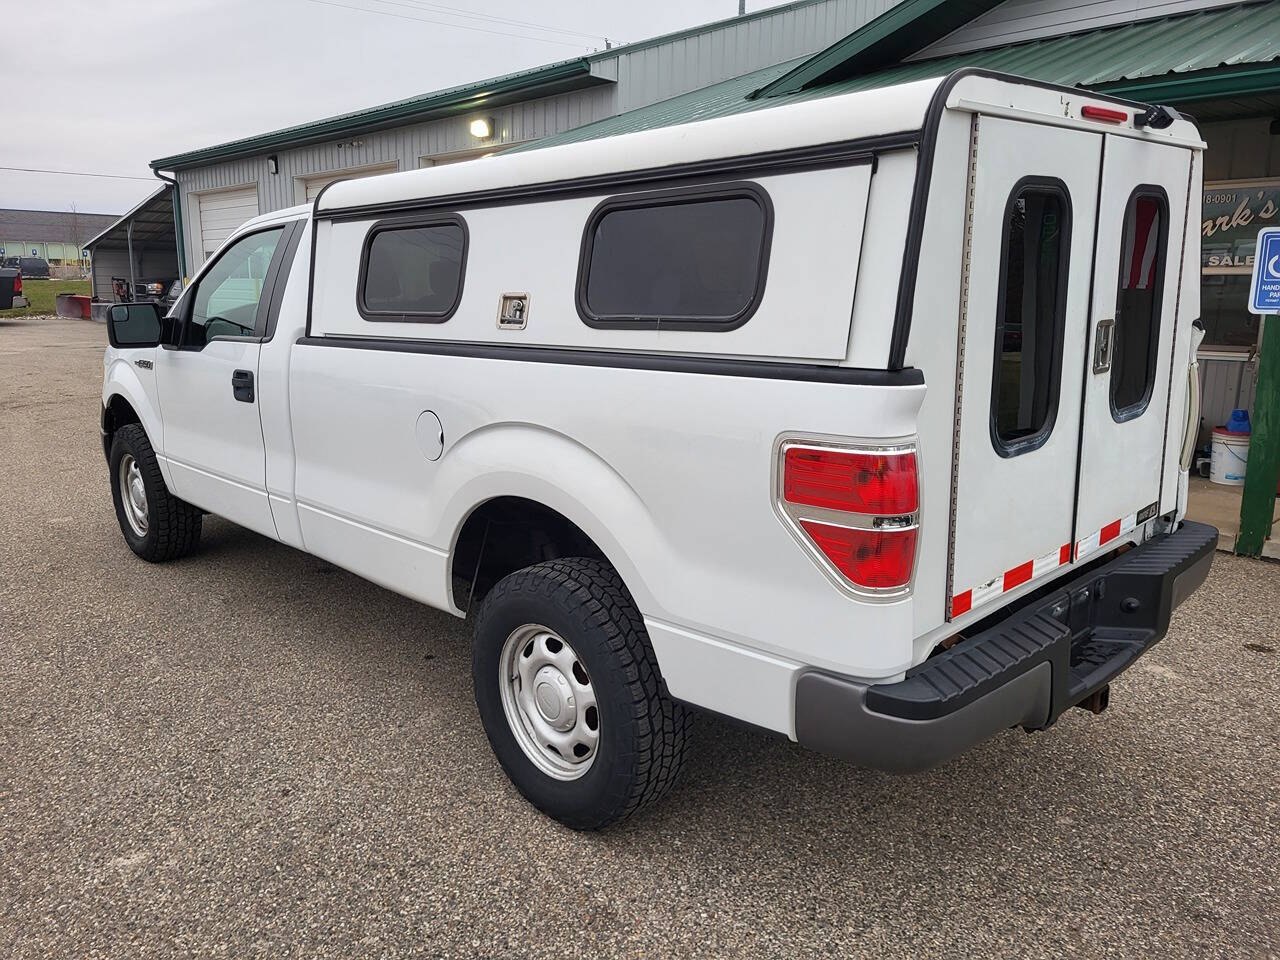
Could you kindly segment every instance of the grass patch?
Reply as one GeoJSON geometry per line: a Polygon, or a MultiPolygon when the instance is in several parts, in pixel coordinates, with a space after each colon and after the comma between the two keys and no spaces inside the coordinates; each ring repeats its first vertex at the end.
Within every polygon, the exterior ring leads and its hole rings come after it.
{"type": "Polygon", "coordinates": [[[22,294],[31,304],[27,308],[0,310],[0,319],[46,314],[55,314],[55,298],[58,293],[90,294],[90,280],[29,279],[24,277],[22,294]]]}

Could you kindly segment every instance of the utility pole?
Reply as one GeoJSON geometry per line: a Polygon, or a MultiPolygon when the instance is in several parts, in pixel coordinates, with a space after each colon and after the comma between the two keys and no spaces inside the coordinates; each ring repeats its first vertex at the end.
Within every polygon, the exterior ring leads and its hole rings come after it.
{"type": "Polygon", "coordinates": [[[739,0],[738,9],[738,15],[741,16],[745,15],[746,9],[746,0],[739,0]]]}
{"type": "MultiPolygon", "coordinates": [[[[83,263],[81,257],[82,250],[78,227],[78,217],[76,204],[73,201],[70,205],[71,219],[71,239],[75,246],[75,258],[77,265],[81,272],[83,271],[83,263]]],[[[66,259],[64,255],[64,264],[66,263],[66,259]]]]}

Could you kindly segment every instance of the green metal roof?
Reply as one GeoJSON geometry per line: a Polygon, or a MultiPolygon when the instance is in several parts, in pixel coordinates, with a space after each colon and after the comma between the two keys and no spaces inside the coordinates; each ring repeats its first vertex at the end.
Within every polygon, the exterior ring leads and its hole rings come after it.
{"type": "Polygon", "coordinates": [[[1177,104],[1280,90],[1280,2],[1262,2],[1223,7],[903,64],[788,93],[751,99],[749,94],[798,71],[808,60],[798,60],[770,67],[678,97],[533,142],[522,149],[535,149],[735,114],[834,95],[946,75],[962,67],[980,67],[1054,83],[1098,90],[1137,100],[1177,104]]]}
{"type": "Polygon", "coordinates": [[[596,63],[733,24],[745,23],[818,3],[826,0],[796,0],[775,6],[600,51],[580,57],[433,92],[358,111],[293,126],[223,144],[157,159],[150,164],[152,170],[172,170],[265,153],[270,150],[289,148],[391,127],[446,117],[484,107],[495,107],[536,97],[544,97],[592,85],[616,82],[592,70],[596,63]]]}
{"type": "Polygon", "coordinates": [[[820,89],[829,94],[943,75],[962,67],[978,67],[1071,86],[1078,86],[1148,101],[1181,102],[1280,89],[1280,3],[1262,2],[1215,8],[938,58],[911,62],[868,75],[854,76],[820,89]]]}

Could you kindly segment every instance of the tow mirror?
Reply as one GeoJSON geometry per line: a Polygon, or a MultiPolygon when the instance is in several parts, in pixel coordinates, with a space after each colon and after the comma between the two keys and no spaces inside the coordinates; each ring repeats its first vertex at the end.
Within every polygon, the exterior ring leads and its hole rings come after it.
{"type": "Polygon", "coordinates": [[[159,344],[161,337],[161,314],[157,304],[148,302],[113,304],[108,311],[108,335],[111,346],[118,348],[154,347],[159,344]]]}

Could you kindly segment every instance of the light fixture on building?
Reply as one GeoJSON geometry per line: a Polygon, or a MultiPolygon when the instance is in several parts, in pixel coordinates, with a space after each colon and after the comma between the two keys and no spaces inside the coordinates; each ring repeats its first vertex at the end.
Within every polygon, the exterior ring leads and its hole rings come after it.
{"type": "Polygon", "coordinates": [[[267,157],[267,167],[269,174],[274,175],[278,173],[278,158],[275,154],[267,157]]]}
{"type": "Polygon", "coordinates": [[[488,139],[492,134],[493,126],[493,122],[491,118],[482,117],[473,119],[470,122],[469,129],[472,136],[478,139],[488,139]]]}

